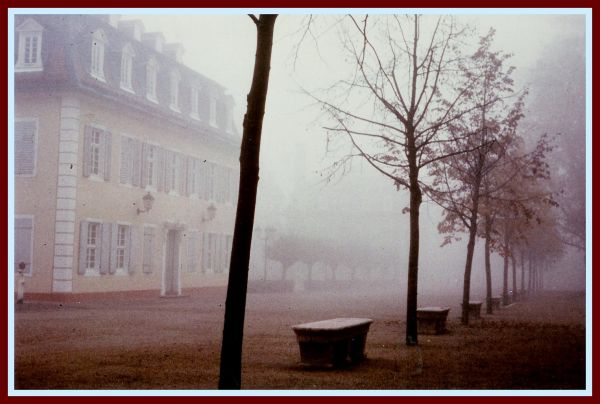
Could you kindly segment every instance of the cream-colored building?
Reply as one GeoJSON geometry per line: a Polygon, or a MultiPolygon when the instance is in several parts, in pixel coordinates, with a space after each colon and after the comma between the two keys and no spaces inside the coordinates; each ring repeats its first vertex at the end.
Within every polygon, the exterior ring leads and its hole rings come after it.
{"type": "Polygon", "coordinates": [[[141,21],[123,21],[108,15],[19,15],[15,17],[14,112],[14,252],[15,270],[24,265],[26,294],[75,294],[95,292],[147,292],[164,295],[179,295],[187,289],[226,285],[238,187],[239,138],[233,124],[231,98],[220,85],[181,64],[182,46],[167,43],[161,33],[145,33],[141,21]]]}

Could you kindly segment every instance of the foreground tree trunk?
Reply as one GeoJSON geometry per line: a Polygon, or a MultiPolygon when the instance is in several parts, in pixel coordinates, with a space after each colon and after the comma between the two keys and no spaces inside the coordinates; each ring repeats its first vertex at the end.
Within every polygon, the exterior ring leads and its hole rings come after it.
{"type": "Polygon", "coordinates": [[[260,141],[269,79],[273,34],[276,15],[260,15],[259,19],[251,16],[257,27],[257,45],[254,70],[251,88],[247,98],[247,111],[244,118],[240,160],[240,175],[239,194],[234,231],[225,309],[224,324],[220,363],[219,389],[241,389],[241,366],[243,334],[250,253],[259,172],[260,141]]]}
{"type": "Polygon", "coordinates": [[[469,324],[469,312],[470,290],[470,286],[472,267],[473,258],[477,233],[477,224],[479,201],[481,178],[481,170],[483,166],[483,158],[481,154],[479,156],[479,166],[473,187],[472,208],[469,224],[469,239],[467,247],[467,253],[464,276],[462,309],[461,318],[461,322],[464,326],[469,324]]]}
{"type": "Polygon", "coordinates": [[[418,345],[417,314],[418,266],[419,250],[419,240],[420,236],[419,227],[419,218],[420,206],[422,202],[422,192],[418,180],[418,172],[416,150],[416,146],[414,140],[414,134],[411,130],[407,137],[408,143],[408,152],[410,191],[410,235],[408,265],[407,296],[406,344],[407,346],[418,345]]]}

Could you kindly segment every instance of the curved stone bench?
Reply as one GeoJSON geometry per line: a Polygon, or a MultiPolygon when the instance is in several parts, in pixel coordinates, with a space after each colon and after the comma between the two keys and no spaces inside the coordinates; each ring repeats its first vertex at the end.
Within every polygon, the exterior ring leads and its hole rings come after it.
{"type": "Polygon", "coordinates": [[[364,318],[336,318],[291,326],[296,335],[300,350],[301,363],[305,365],[328,366],[338,367],[347,364],[348,360],[352,363],[357,363],[365,358],[364,350],[368,331],[372,320],[364,318]]]}

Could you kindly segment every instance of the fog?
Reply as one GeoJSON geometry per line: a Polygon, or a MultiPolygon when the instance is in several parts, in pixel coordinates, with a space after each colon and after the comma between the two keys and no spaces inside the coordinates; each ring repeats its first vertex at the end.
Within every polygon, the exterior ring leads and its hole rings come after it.
{"type": "MultiPolygon", "coordinates": [[[[341,54],[337,31],[339,16],[316,15],[311,22],[312,30],[307,36],[304,28],[309,20],[306,16],[282,15],[276,24],[273,57],[261,152],[261,167],[255,227],[274,227],[276,232],[267,243],[285,234],[303,235],[309,238],[334,240],[342,244],[365,244],[371,248],[392,251],[399,261],[385,274],[395,281],[386,285],[401,291],[405,289],[408,242],[408,215],[401,212],[408,204],[408,193],[402,190],[397,191],[393,184],[363,161],[356,159],[349,171],[328,181],[326,171],[332,161],[319,120],[320,111],[306,93],[323,89],[352,69],[341,54]]],[[[543,108],[557,108],[564,116],[577,114],[581,126],[567,131],[557,125],[562,119],[531,122],[532,118],[523,125],[531,130],[525,137],[533,143],[542,133],[560,134],[557,142],[585,144],[584,103],[565,106],[557,96],[544,106],[538,101],[550,83],[542,81],[541,70],[553,70],[552,55],[576,43],[579,59],[571,61],[581,72],[584,67],[585,17],[565,15],[461,15],[458,20],[473,25],[480,35],[492,27],[497,30],[494,48],[513,54],[509,64],[516,66],[516,88],[529,87],[531,95],[526,102],[531,115],[548,117],[543,108]]],[[[246,16],[180,16],[139,16],[150,30],[162,30],[171,40],[183,42],[186,48],[185,61],[190,66],[225,85],[236,99],[237,119],[241,124],[253,66],[254,26],[246,16]]],[[[440,248],[443,239],[437,230],[441,209],[427,200],[422,207],[419,282],[419,293],[429,294],[438,291],[461,290],[466,248],[465,240],[440,248]]],[[[585,262],[583,252],[569,247],[563,258],[549,270],[545,287],[553,289],[585,289],[585,262]]],[[[568,92],[578,91],[572,99],[584,100],[584,75],[571,75],[565,68],[557,67],[556,72],[544,74],[550,80],[569,84],[562,87],[568,92]]],[[[472,296],[484,297],[483,242],[477,239],[472,282],[472,296]]],[[[257,232],[254,239],[250,274],[253,279],[262,279],[264,267],[264,233],[257,232]]],[[[567,179],[583,186],[585,161],[584,149],[578,149],[569,156],[578,165],[577,177],[567,179]]],[[[494,253],[492,263],[494,294],[501,292],[502,260],[494,253]]],[[[281,275],[280,263],[268,260],[269,278],[276,279],[281,275]]],[[[552,171],[559,172],[558,159],[551,157],[552,171]]]]}
{"type": "MultiPolygon", "coordinates": [[[[356,158],[349,169],[330,178],[327,169],[335,160],[335,152],[328,150],[321,112],[310,95],[327,88],[335,80],[352,72],[353,67],[344,55],[339,40],[340,16],[323,14],[310,19],[305,15],[281,15],[276,24],[270,83],[261,145],[260,176],[250,274],[251,281],[264,278],[265,258],[278,239],[291,235],[339,246],[359,246],[390,258],[371,265],[365,263],[350,277],[348,268],[355,266],[351,258],[336,257],[332,248],[328,262],[316,261],[315,277],[332,278],[332,268],[343,268],[336,272],[336,278],[384,278],[386,287],[403,292],[406,286],[408,241],[408,215],[402,212],[408,205],[408,193],[374,170],[363,160],[356,158]],[[264,231],[267,227],[275,229],[266,240],[264,231]]],[[[493,48],[514,54],[509,63],[516,67],[516,88],[529,87],[531,95],[525,102],[529,109],[523,126],[528,131],[524,136],[532,145],[542,133],[557,134],[558,151],[550,158],[551,170],[557,174],[556,191],[566,190],[569,197],[560,201],[567,206],[576,203],[585,207],[585,130],[585,76],[585,19],[577,15],[527,15],[491,14],[456,16],[461,23],[471,25],[480,36],[493,26],[497,32],[493,48]],[[570,66],[555,66],[554,55],[567,50],[576,53],[570,60],[579,73],[573,75],[570,66]],[[575,116],[579,126],[564,127],[562,116],[575,116]],[[562,84],[555,94],[549,99],[546,91],[556,83],[562,84]],[[580,102],[566,105],[562,102],[563,93],[580,102]],[[569,192],[573,184],[577,184],[578,194],[569,192]],[[565,160],[576,168],[567,171],[565,160]]],[[[247,15],[173,14],[157,10],[152,14],[122,14],[121,20],[142,19],[147,32],[162,31],[167,42],[181,42],[184,47],[183,63],[224,86],[235,101],[234,117],[239,137],[252,73],[255,44],[255,26],[247,15]]],[[[460,294],[465,263],[466,235],[460,241],[441,247],[443,236],[438,233],[437,226],[441,218],[441,207],[426,199],[422,205],[419,268],[419,292],[428,295],[441,291],[460,294]]],[[[545,288],[585,290],[585,256],[583,251],[567,246],[562,259],[552,265],[545,280],[545,288]]],[[[483,240],[478,238],[475,250],[471,296],[484,298],[483,240]]],[[[296,290],[307,276],[307,259],[294,262],[285,277],[298,280],[296,290]]],[[[502,286],[502,257],[493,253],[492,260],[494,294],[499,294],[502,286]]],[[[267,258],[267,279],[283,278],[282,263],[267,258]]]]}

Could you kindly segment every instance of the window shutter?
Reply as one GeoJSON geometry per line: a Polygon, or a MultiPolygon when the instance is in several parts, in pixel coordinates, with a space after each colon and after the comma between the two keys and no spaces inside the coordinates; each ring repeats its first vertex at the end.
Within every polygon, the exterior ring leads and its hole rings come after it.
{"type": "Polygon", "coordinates": [[[143,272],[148,274],[153,272],[153,265],[154,243],[154,228],[150,227],[144,227],[143,257],[143,272]]]}
{"type": "Polygon", "coordinates": [[[157,162],[156,171],[156,177],[157,175],[156,181],[157,191],[164,191],[166,187],[165,186],[165,172],[166,168],[165,159],[165,155],[166,151],[162,148],[158,147],[156,149],[157,162]]]}
{"type": "Polygon", "coordinates": [[[188,179],[187,173],[188,159],[184,155],[178,154],[177,162],[178,168],[177,172],[179,177],[178,177],[179,194],[183,196],[187,195],[187,177],[188,179]]]}
{"type": "Polygon", "coordinates": [[[84,131],[84,136],[83,159],[83,177],[89,177],[91,172],[91,144],[92,128],[89,126],[85,126],[84,131]]]}
{"type": "Polygon", "coordinates": [[[209,236],[207,233],[203,233],[202,251],[201,260],[202,266],[201,264],[202,272],[206,272],[210,267],[208,260],[210,246],[209,245],[209,236]]]}
{"type": "Polygon", "coordinates": [[[197,183],[196,188],[198,195],[200,199],[206,200],[206,161],[200,160],[197,165],[196,182],[197,183]]]}
{"type": "Polygon", "coordinates": [[[120,158],[121,156],[120,167],[120,183],[125,184],[129,183],[129,180],[131,176],[131,159],[129,158],[130,154],[131,145],[130,140],[128,137],[121,136],[121,151],[120,158]]]}
{"type": "Polygon", "coordinates": [[[142,145],[142,150],[141,173],[141,187],[144,188],[148,185],[148,156],[149,152],[148,150],[150,146],[148,144],[144,143],[142,145]]]}
{"type": "Polygon", "coordinates": [[[86,259],[87,247],[88,221],[81,221],[80,223],[79,258],[78,274],[83,275],[86,271],[86,259]]]}
{"type": "MultiPolygon", "coordinates": [[[[104,158],[104,164],[100,166],[104,168],[104,180],[109,182],[111,171],[111,146],[112,134],[106,130],[103,134],[103,142],[104,146],[101,155],[104,158]]],[[[103,158],[101,157],[101,162],[103,158]]]]}
{"type": "Polygon", "coordinates": [[[134,274],[137,270],[137,266],[139,259],[139,234],[137,226],[129,226],[129,242],[126,247],[125,254],[125,260],[128,264],[128,272],[130,275],[134,274]]]}
{"type": "Polygon", "coordinates": [[[102,237],[101,246],[99,245],[97,249],[97,254],[100,258],[100,262],[99,271],[102,274],[107,274],[109,271],[110,262],[111,242],[111,223],[101,223],[102,237]]]}
{"type": "Polygon", "coordinates": [[[16,272],[19,268],[19,264],[22,262],[26,264],[25,273],[30,274],[32,266],[31,259],[32,261],[33,231],[33,222],[32,218],[15,218],[14,221],[15,230],[14,237],[14,263],[16,272]]]}
{"type": "Polygon", "coordinates": [[[21,121],[15,122],[14,155],[15,175],[33,175],[35,172],[35,157],[36,139],[37,125],[36,121],[30,120],[32,121],[21,121]]]}
{"type": "Polygon", "coordinates": [[[113,275],[116,271],[117,251],[117,246],[118,224],[116,223],[110,223],[111,230],[110,245],[110,256],[109,273],[113,275]]]}
{"type": "Polygon", "coordinates": [[[187,176],[186,195],[190,196],[194,194],[195,192],[195,165],[196,161],[197,160],[192,157],[189,156],[186,158],[187,162],[187,176]]]}
{"type": "Polygon", "coordinates": [[[131,182],[133,186],[140,186],[141,168],[141,162],[142,144],[139,140],[135,139],[131,139],[131,150],[132,156],[131,154],[132,165],[131,182]]]}

